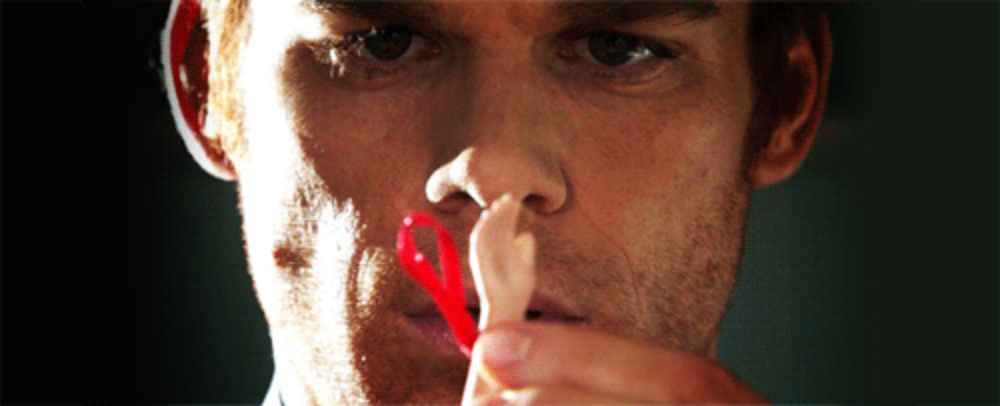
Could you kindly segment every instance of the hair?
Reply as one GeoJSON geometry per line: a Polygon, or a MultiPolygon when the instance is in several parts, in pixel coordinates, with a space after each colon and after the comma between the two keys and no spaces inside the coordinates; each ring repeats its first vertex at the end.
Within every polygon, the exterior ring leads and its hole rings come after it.
{"type": "MultiPolygon", "coordinates": [[[[805,89],[804,78],[788,64],[787,54],[797,36],[804,33],[817,52],[823,49],[819,46],[823,39],[820,27],[832,4],[819,2],[797,3],[773,2],[754,2],[750,12],[747,41],[755,102],[744,148],[744,166],[752,164],[752,158],[769,143],[771,133],[780,120],[794,113],[805,89]]],[[[231,157],[242,150],[242,110],[237,83],[239,72],[238,58],[250,28],[247,16],[249,0],[203,0],[203,9],[214,46],[210,55],[208,110],[210,114],[203,132],[206,137],[218,138],[221,146],[231,157]]],[[[816,55],[821,61],[826,55],[816,55]]]]}
{"type": "Polygon", "coordinates": [[[248,13],[249,0],[202,0],[203,15],[208,25],[212,46],[209,55],[209,75],[208,114],[202,134],[207,138],[217,139],[222,149],[230,158],[230,162],[236,162],[234,158],[243,152],[243,111],[238,82],[240,66],[238,62],[243,46],[250,31],[248,13]]]}

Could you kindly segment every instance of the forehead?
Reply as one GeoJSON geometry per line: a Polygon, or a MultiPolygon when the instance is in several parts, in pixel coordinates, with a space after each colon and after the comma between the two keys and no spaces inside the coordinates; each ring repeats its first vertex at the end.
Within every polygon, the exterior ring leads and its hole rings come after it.
{"type": "Polygon", "coordinates": [[[404,16],[420,18],[433,18],[466,13],[472,10],[502,5],[516,17],[527,18],[543,17],[553,20],[564,19],[585,19],[598,18],[614,20],[635,20],[654,16],[673,15],[693,19],[703,18],[712,15],[718,11],[718,5],[712,1],[513,1],[496,0],[484,2],[462,1],[408,1],[402,2],[331,0],[298,0],[298,5],[314,10],[342,14],[352,14],[359,17],[383,17],[404,16]]]}
{"type": "Polygon", "coordinates": [[[360,20],[376,23],[403,22],[454,31],[460,28],[470,30],[501,22],[513,22],[522,31],[543,32],[554,26],[577,25],[598,25],[612,26],[652,20],[668,20],[680,22],[711,20],[719,11],[719,5],[712,1],[491,1],[480,2],[458,0],[452,1],[411,1],[395,2],[377,1],[363,2],[346,0],[290,0],[302,9],[330,18],[360,20]]]}

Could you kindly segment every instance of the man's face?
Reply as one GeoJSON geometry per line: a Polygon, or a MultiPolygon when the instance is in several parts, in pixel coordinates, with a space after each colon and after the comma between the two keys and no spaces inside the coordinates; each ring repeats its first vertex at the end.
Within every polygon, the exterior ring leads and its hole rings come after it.
{"type": "MultiPolygon", "coordinates": [[[[246,154],[236,161],[248,254],[256,288],[271,329],[279,377],[301,380],[317,398],[350,400],[360,396],[387,402],[459,399],[468,363],[431,310],[429,297],[404,275],[394,257],[395,234],[404,215],[415,210],[430,212],[451,230],[466,257],[469,231],[486,205],[507,191],[526,204],[520,227],[533,233],[538,242],[536,301],[530,315],[547,321],[581,323],[622,336],[707,355],[726,307],[739,261],[749,186],[743,174],[743,147],[752,107],[750,71],[745,43],[748,6],[724,3],[715,11],[692,5],[644,4],[601,9],[563,2],[450,2],[396,6],[301,5],[296,1],[254,1],[250,7],[251,33],[241,59],[246,154]]],[[[465,280],[474,298],[466,260],[465,280]]]]}

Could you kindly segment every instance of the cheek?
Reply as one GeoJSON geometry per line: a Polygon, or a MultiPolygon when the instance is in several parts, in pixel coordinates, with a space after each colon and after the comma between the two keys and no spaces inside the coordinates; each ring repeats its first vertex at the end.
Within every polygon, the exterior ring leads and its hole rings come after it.
{"type": "Polygon", "coordinates": [[[426,159],[415,150],[413,121],[405,119],[414,115],[417,102],[406,94],[391,98],[354,94],[336,86],[329,73],[331,68],[317,61],[312,50],[304,45],[297,45],[288,50],[286,62],[280,71],[282,106],[289,118],[289,132],[300,144],[302,159],[317,175],[334,200],[343,201],[350,200],[359,205],[380,200],[384,206],[402,211],[403,202],[419,191],[418,172],[411,171],[426,159]]]}
{"type": "Polygon", "coordinates": [[[727,113],[711,106],[694,106],[689,108],[671,109],[637,109],[626,111],[591,111],[577,116],[587,118],[565,155],[567,170],[583,184],[600,183],[604,192],[621,196],[642,192],[646,193],[669,189],[681,188],[677,193],[685,192],[685,188],[722,181],[729,181],[739,170],[746,123],[738,116],[732,120],[726,120],[727,113]]]}
{"type": "Polygon", "coordinates": [[[292,49],[276,71],[248,72],[246,79],[259,85],[247,88],[246,125],[247,155],[240,172],[240,192],[248,254],[261,302],[270,318],[286,317],[288,308],[311,302],[307,318],[326,321],[321,325],[342,325],[343,314],[325,314],[342,307],[346,296],[355,295],[354,301],[365,301],[378,282],[370,269],[381,267],[388,257],[376,247],[391,247],[394,230],[412,195],[422,193],[418,173],[404,170],[422,159],[419,155],[409,154],[405,125],[395,130],[383,123],[402,121],[397,118],[407,113],[405,105],[376,106],[370,101],[338,97],[325,82],[326,74],[302,58],[301,51],[292,49]],[[379,111],[381,115],[366,114],[366,111],[379,111]]]}
{"type": "MultiPolygon", "coordinates": [[[[577,117],[586,117],[584,124],[578,127],[585,130],[575,135],[563,161],[577,204],[605,226],[610,234],[619,236],[620,240],[658,240],[662,237],[643,237],[640,233],[669,233],[683,240],[683,220],[698,212],[699,204],[722,188],[730,187],[741,177],[740,166],[746,116],[729,108],[721,100],[689,94],[683,99],[696,102],[683,104],[667,101],[654,105],[635,105],[614,109],[588,109],[577,113],[577,117]]],[[[645,250],[638,244],[623,244],[638,251],[645,250]]]]}
{"type": "MultiPolygon", "coordinates": [[[[341,262],[321,272],[331,276],[330,269],[343,269],[348,264],[357,268],[354,275],[338,273],[341,284],[348,284],[347,296],[361,307],[372,301],[375,290],[398,289],[401,273],[394,269],[394,235],[404,214],[414,210],[428,210],[423,186],[433,169],[438,126],[447,121],[437,101],[446,99],[442,91],[405,88],[368,92],[352,92],[337,87],[328,75],[328,67],[315,62],[310,49],[292,47],[280,72],[278,108],[286,113],[288,126],[282,131],[258,136],[291,138],[298,147],[282,165],[271,168],[274,172],[294,172],[300,190],[308,189],[327,200],[335,207],[352,207],[353,223],[327,229],[320,225],[319,234],[357,236],[357,241],[339,245],[350,248],[350,253],[338,254],[328,262],[341,262]]],[[[279,239],[274,258],[292,266],[305,262],[291,250],[283,249],[279,239]]],[[[273,234],[287,240],[280,232],[298,234],[309,231],[278,223],[273,234]]],[[[328,246],[318,245],[301,251],[311,252],[318,257],[327,255],[328,246]]],[[[307,210],[292,214],[306,218],[317,215],[315,211],[307,210]]],[[[292,212],[292,206],[279,202],[276,207],[292,212]]]]}
{"type": "Polygon", "coordinates": [[[290,117],[296,133],[306,146],[315,146],[313,153],[336,153],[341,159],[381,145],[384,140],[402,131],[397,123],[406,123],[401,118],[412,112],[414,105],[409,97],[395,97],[391,99],[347,91],[335,85],[335,79],[330,77],[331,67],[317,61],[313,51],[307,45],[296,45],[289,50],[287,60],[280,72],[281,80],[281,90],[284,101],[284,107],[290,117]]]}

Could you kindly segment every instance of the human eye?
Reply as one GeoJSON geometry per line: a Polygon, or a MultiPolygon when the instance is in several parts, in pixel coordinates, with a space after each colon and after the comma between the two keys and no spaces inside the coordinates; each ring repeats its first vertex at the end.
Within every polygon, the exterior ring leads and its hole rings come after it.
{"type": "Polygon", "coordinates": [[[340,36],[335,40],[325,42],[318,48],[318,55],[321,61],[330,65],[330,76],[345,83],[370,86],[391,84],[403,79],[408,75],[419,72],[422,64],[434,59],[441,53],[441,49],[435,42],[403,25],[375,26],[365,31],[355,32],[340,36]]]}
{"type": "Polygon", "coordinates": [[[405,26],[394,25],[383,27],[374,27],[367,32],[361,33],[353,33],[348,35],[342,51],[355,52],[358,56],[371,61],[388,62],[406,59],[426,48],[426,40],[422,37],[413,33],[405,26]]]}
{"type": "Polygon", "coordinates": [[[679,58],[682,51],[679,45],[614,31],[595,31],[576,37],[560,52],[560,56],[575,69],[603,85],[622,86],[633,86],[649,83],[668,74],[672,64],[679,58]]]}

